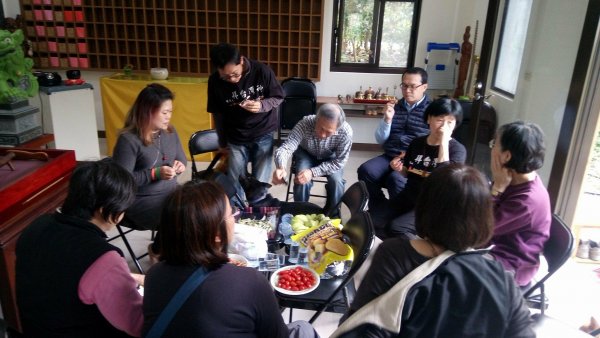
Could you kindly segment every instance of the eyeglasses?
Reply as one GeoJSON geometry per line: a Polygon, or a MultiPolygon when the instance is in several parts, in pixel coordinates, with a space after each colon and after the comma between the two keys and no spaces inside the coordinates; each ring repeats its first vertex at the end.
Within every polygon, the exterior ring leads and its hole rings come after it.
{"type": "Polygon", "coordinates": [[[411,89],[409,90],[414,90],[424,85],[424,83],[419,85],[410,85],[403,83],[401,83],[400,86],[401,89],[404,90],[411,89]]]}
{"type": "Polygon", "coordinates": [[[241,211],[236,207],[232,207],[232,211],[230,215],[226,219],[230,217],[233,218],[236,223],[239,219],[241,214],[241,211]]]}
{"type": "Polygon", "coordinates": [[[224,75],[220,77],[223,80],[236,79],[240,78],[242,76],[241,72],[240,74],[236,73],[231,73],[233,74],[224,75]]]}

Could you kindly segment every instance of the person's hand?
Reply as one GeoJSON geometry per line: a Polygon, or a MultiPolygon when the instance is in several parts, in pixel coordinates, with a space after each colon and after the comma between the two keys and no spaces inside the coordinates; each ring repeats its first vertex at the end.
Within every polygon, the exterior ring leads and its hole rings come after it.
{"type": "Polygon", "coordinates": [[[185,165],[181,162],[177,160],[175,160],[172,166],[176,173],[178,175],[184,172],[186,168],[185,169],[185,165]]]}
{"type": "Polygon", "coordinates": [[[287,173],[285,169],[276,169],[273,173],[272,179],[272,183],[275,185],[283,184],[286,183],[285,180],[287,176],[287,173]]]}
{"type": "Polygon", "coordinates": [[[390,124],[395,113],[394,107],[395,105],[395,101],[389,101],[386,105],[386,107],[384,111],[384,121],[389,124],[390,124]]]}
{"type": "Polygon", "coordinates": [[[135,280],[138,285],[143,286],[144,286],[145,279],[145,275],[133,273],[130,273],[131,277],[135,280]]]}
{"type": "Polygon", "coordinates": [[[440,127],[440,133],[441,143],[444,144],[449,144],[454,129],[447,124],[445,124],[440,127]]]}
{"type": "Polygon", "coordinates": [[[444,123],[439,127],[435,129],[432,129],[430,133],[433,138],[433,141],[437,143],[444,144],[449,144],[453,130],[450,126],[444,123]]]}
{"type": "Polygon", "coordinates": [[[502,153],[494,151],[492,151],[491,162],[491,167],[493,182],[492,190],[502,193],[510,184],[512,180],[512,175],[509,169],[505,167],[502,158],[502,153]]]}
{"type": "Polygon", "coordinates": [[[177,173],[175,169],[169,166],[161,166],[160,169],[160,179],[163,180],[170,180],[177,176],[177,173]]]}
{"type": "Polygon", "coordinates": [[[240,107],[241,107],[250,112],[255,113],[259,112],[261,107],[261,103],[260,100],[246,100],[240,103],[240,107]]]}
{"type": "Polygon", "coordinates": [[[403,165],[403,161],[405,154],[405,153],[403,150],[399,155],[393,158],[390,162],[390,167],[395,171],[402,171],[403,165]]]}
{"type": "Polygon", "coordinates": [[[305,169],[296,174],[295,183],[298,184],[305,184],[309,183],[312,179],[313,175],[312,176],[312,171],[309,169],[305,169]]]}

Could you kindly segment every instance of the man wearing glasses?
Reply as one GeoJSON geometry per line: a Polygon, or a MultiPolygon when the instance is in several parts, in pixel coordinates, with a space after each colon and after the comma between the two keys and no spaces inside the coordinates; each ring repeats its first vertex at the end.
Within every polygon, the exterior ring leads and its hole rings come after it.
{"type": "Polygon", "coordinates": [[[208,90],[207,111],[212,113],[219,140],[221,151],[228,153],[228,166],[227,173],[236,184],[237,190],[241,198],[245,200],[245,194],[238,182],[240,174],[246,175],[248,163],[252,163],[251,174],[262,182],[268,183],[271,175],[273,151],[273,132],[278,128],[278,119],[277,108],[283,100],[284,96],[283,90],[276,78],[274,72],[267,66],[257,61],[249,59],[242,55],[236,46],[226,43],[220,43],[212,48],[210,52],[211,62],[216,71],[208,79],[208,90]]]}
{"type": "Polygon", "coordinates": [[[431,101],[425,93],[427,86],[427,72],[423,69],[418,67],[408,68],[402,76],[402,81],[400,85],[403,98],[397,102],[392,101],[388,103],[382,119],[375,133],[376,141],[384,148],[384,154],[371,159],[362,164],[357,171],[359,180],[365,181],[369,194],[369,206],[380,205],[386,198],[381,189],[386,188],[391,199],[403,189],[407,179],[401,174],[403,159],[408,146],[414,138],[429,134],[429,129],[424,118],[424,111],[431,101]]]}

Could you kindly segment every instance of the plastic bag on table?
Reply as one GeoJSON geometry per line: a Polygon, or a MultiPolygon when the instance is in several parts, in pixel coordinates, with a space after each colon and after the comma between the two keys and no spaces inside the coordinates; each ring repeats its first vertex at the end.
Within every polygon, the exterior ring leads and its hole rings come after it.
{"type": "Polygon", "coordinates": [[[263,229],[243,224],[236,223],[234,229],[234,234],[232,242],[230,243],[229,250],[232,253],[239,254],[245,257],[250,261],[254,261],[261,257],[265,257],[268,251],[267,244],[267,231],[263,229]]]}

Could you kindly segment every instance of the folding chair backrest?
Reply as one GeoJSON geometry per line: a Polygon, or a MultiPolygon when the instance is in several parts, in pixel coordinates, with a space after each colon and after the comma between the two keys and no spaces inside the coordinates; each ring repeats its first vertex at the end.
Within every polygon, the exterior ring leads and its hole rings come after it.
{"type": "Polygon", "coordinates": [[[548,272],[553,273],[559,269],[568,259],[571,255],[574,240],[573,235],[569,228],[558,215],[552,214],[552,221],[550,229],[550,235],[546,243],[545,242],[543,253],[548,265],[548,272]]]}
{"type": "MultiPolygon", "coordinates": [[[[490,162],[491,150],[489,147],[489,141],[494,138],[497,124],[497,114],[493,106],[487,102],[484,102],[480,110],[476,144],[475,155],[471,164],[477,168],[489,177],[491,177],[491,171],[490,162]]],[[[455,128],[452,137],[454,138],[466,147],[469,156],[473,150],[473,136],[470,134],[472,125],[476,122],[472,117],[472,110],[473,102],[467,101],[460,101],[463,112],[463,119],[461,125],[455,128]]]]}
{"type": "Polygon", "coordinates": [[[361,211],[366,211],[368,204],[368,199],[369,197],[365,182],[363,181],[357,181],[348,188],[344,193],[340,201],[347,207],[349,211],[351,216],[361,211]]]}
{"type": "Polygon", "coordinates": [[[536,289],[540,288],[547,279],[551,276],[568,260],[571,255],[574,240],[573,235],[570,229],[558,215],[553,214],[550,229],[550,235],[544,246],[543,254],[548,266],[548,272],[535,284],[525,292],[523,296],[526,298],[530,296],[536,289]]]}
{"type": "Polygon", "coordinates": [[[231,178],[223,173],[216,172],[213,170],[217,162],[221,159],[222,155],[221,153],[216,154],[207,168],[202,171],[198,171],[194,160],[194,156],[216,151],[219,150],[218,136],[215,129],[197,131],[191,136],[188,143],[188,147],[192,164],[192,180],[210,180],[216,182],[222,187],[229,198],[231,203],[239,208],[244,208],[246,205],[242,198],[237,194],[237,181],[232,180],[231,178]]]}
{"type": "MultiPolygon", "coordinates": [[[[196,177],[194,176],[197,175],[198,171],[195,164],[194,156],[216,151],[219,149],[218,136],[215,129],[211,129],[207,130],[203,130],[195,132],[190,138],[188,144],[188,148],[190,153],[190,157],[192,164],[192,177],[196,177]]],[[[215,156],[209,166],[210,171],[220,158],[220,154],[215,156]]]]}
{"type": "Polygon", "coordinates": [[[317,99],[316,86],[310,79],[294,77],[282,80],[282,85],[285,95],[284,101],[282,103],[279,108],[280,120],[279,137],[281,140],[281,130],[291,130],[304,116],[311,115],[316,113],[316,103],[317,99]]]}
{"type": "MultiPolygon", "coordinates": [[[[342,232],[349,241],[354,253],[354,259],[350,269],[336,289],[330,296],[318,309],[314,315],[310,318],[309,323],[313,323],[335,298],[337,294],[345,288],[366,260],[370,252],[374,242],[375,234],[373,225],[369,214],[365,211],[359,211],[353,215],[344,225],[342,232]]],[[[346,297],[346,291],[343,296],[346,297]]],[[[348,299],[347,302],[352,301],[348,299]]]]}
{"type": "Polygon", "coordinates": [[[347,277],[351,278],[362,265],[367,258],[374,243],[375,233],[371,218],[368,212],[364,211],[360,211],[351,216],[351,217],[344,225],[342,231],[345,237],[347,237],[354,252],[354,260],[350,269],[347,277]]]}

